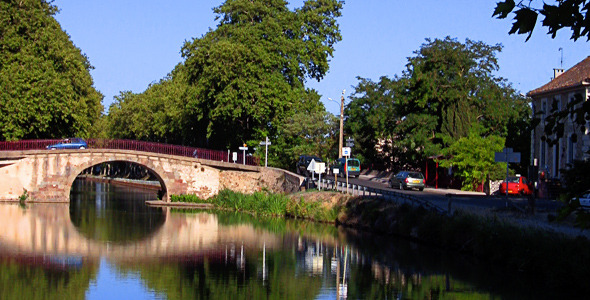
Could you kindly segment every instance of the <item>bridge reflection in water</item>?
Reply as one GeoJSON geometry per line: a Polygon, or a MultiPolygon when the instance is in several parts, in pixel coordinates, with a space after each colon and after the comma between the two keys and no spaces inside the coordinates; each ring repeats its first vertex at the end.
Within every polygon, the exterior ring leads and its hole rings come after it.
{"type": "MultiPolygon", "coordinates": [[[[0,232],[0,243],[4,249],[26,255],[49,255],[82,257],[93,260],[102,256],[113,260],[148,259],[160,257],[191,255],[225,248],[226,245],[238,240],[251,247],[272,247],[280,242],[274,234],[254,229],[252,226],[220,226],[215,215],[205,213],[195,214],[186,214],[172,213],[167,209],[148,207],[142,204],[134,206],[127,198],[108,200],[108,193],[117,193],[114,186],[102,183],[93,183],[95,187],[91,192],[83,195],[92,197],[95,201],[89,201],[82,196],[74,194],[71,204],[34,204],[25,209],[11,204],[0,205],[0,215],[3,221],[3,228],[0,232]],[[112,210],[108,215],[106,210],[112,210]]],[[[139,198],[146,197],[145,193],[138,192],[139,198]]]]}

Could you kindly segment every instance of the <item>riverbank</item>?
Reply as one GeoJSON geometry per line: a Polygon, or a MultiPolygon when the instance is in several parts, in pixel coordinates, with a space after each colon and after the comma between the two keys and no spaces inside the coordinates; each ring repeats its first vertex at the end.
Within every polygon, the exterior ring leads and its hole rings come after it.
{"type": "MultiPolygon", "coordinates": [[[[380,234],[385,238],[389,236],[403,237],[420,243],[458,252],[497,265],[504,266],[511,272],[525,273],[538,279],[550,286],[560,288],[590,289],[586,283],[590,276],[590,240],[581,236],[574,236],[512,220],[517,216],[507,217],[507,212],[470,213],[469,211],[457,210],[453,215],[449,216],[404,204],[399,204],[374,197],[357,197],[331,192],[304,192],[287,195],[274,195],[265,200],[264,193],[249,196],[225,191],[220,193],[221,197],[211,200],[200,200],[201,202],[212,203],[217,207],[256,214],[308,219],[367,231],[380,234]]],[[[177,201],[186,201],[188,196],[184,196],[177,201]]]]}

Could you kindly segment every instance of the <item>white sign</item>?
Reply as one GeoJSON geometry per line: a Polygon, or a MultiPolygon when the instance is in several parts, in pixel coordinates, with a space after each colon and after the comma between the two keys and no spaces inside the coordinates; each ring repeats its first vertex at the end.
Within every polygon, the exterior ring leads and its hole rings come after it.
{"type": "Polygon", "coordinates": [[[342,147],[342,155],[345,156],[349,157],[351,154],[351,148],[349,147],[342,147]]]}
{"type": "Polygon", "coordinates": [[[327,172],[326,171],[326,167],[325,163],[321,162],[322,163],[316,163],[316,165],[315,172],[319,174],[327,172]]]}
{"type": "Polygon", "coordinates": [[[237,152],[233,152],[232,155],[232,159],[235,164],[236,160],[237,162],[238,156],[237,152]]]}
{"type": "Polygon", "coordinates": [[[315,172],[316,167],[316,163],[315,159],[312,159],[307,168],[307,170],[311,172],[315,172]]]}
{"type": "Polygon", "coordinates": [[[339,169],[338,168],[334,168],[333,170],[333,174],[339,174],[339,169]]]}

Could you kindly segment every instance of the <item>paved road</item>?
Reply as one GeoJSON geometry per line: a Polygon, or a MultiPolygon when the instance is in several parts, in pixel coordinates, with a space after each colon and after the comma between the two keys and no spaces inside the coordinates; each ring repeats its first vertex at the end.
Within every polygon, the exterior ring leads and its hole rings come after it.
{"type": "MultiPolygon", "coordinates": [[[[446,210],[451,199],[452,208],[462,207],[484,209],[498,209],[515,206],[521,209],[525,209],[528,204],[528,198],[524,197],[516,197],[510,196],[507,201],[505,196],[487,196],[483,193],[471,192],[449,189],[443,189],[425,188],[424,191],[391,189],[388,185],[386,178],[379,178],[362,175],[357,178],[349,178],[349,184],[353,184],[378,189],[389,190],[394,191],[399,193],[410,194],[414,196],[446,210]]],[[[563,204],[554,200],[547,200],[535,199],[535,206],[537,211],[555,211],[563,204]]],[[[346,182],[346,178],[337,178],[341,182],[346,182]]],[[[333,176],[327,178],[334,180],[333,176]]]]}

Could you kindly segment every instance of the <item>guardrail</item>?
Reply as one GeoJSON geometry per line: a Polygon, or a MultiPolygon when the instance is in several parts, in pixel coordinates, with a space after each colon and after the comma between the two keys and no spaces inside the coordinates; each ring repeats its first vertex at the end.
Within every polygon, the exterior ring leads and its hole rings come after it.
{"type": "Polygon", "coordinates": [[[401,204],[407,204],[418,207],[421,206],[429,210],[442,214],[449,214],[452,212],[450,203],[451,203],[449,198],[449,209],[444,209],[438,206],[434,205],[428,201],[421,199],[410,194],[402,193],[386,189],[375,188],[357,184],[354,184],[336,181],[332,179],[326,179],[322,178],[321,181],[317,179],[312,183],[319,189],[328,189],[344,193],[350,193],[351,195],[380,197],[401,204]]]}
{"type": "MultiPolygon", "coordinates": [[[[230,162],[229,152],[218,150],[214,150],[185,146],[160,143],[130,140],[104,139],[90,139],[86,141],[90,149],[114,149],[140,151],[171,155],[179,156],[200,158],[210,160],[226,162],[230,162]]],[[[0,142],[0,151],[14,151],[37,150],[44,150],[47,146],[58,143],[63,141],[63,139],[47,139],[43,140],[32,140],[10,141],[0,142]]],[[[248,165],[259,165],[259,159],[255,157],[246,155],[245,162],[248,165]]],[[[238,152],[238,163],[244,162],[244,156],[238,152]]]]}

